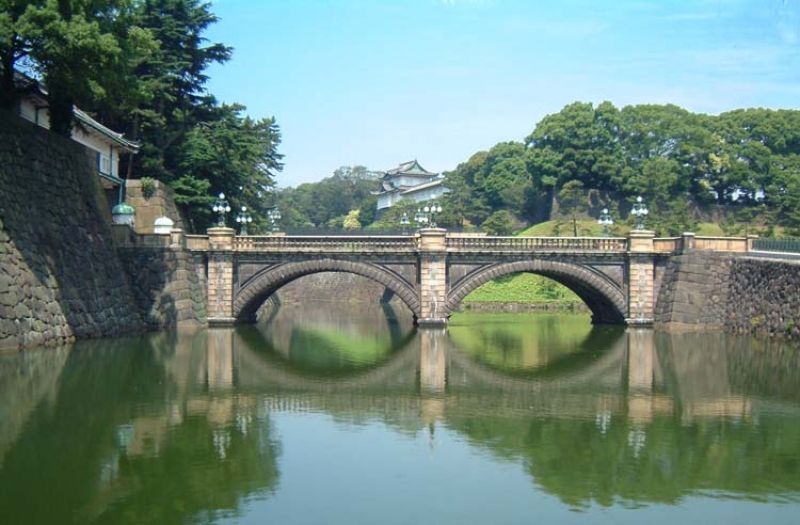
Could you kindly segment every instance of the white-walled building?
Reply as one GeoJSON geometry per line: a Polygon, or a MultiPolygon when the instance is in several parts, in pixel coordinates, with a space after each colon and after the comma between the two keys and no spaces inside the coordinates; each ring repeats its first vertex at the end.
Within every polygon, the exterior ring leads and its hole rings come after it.
{"type": "Polygon", "coordinates": [[[425,202],[439,197],[448,191],[443,185],[444,177],[440,174],[426,171],[415,159],[401,164],[396,168],[384,172],[381,178],[381,189],[374,193],[378,196],[377,205],[377,210],[387,209],[403,199],[409,199],[414,202],[425,202]]]}
{"type": "MultiPolygon", "coordinates": [[[[93,159],[102,187],[107,191],[111,205],[121,197],[121,189],[124,183],[119,173],[120,159],[122,155],[131,155],[136,153],[139,147],[136,143],[125,139],[123,135],[104,126],[76,107],[74,112],[75,119],[70,138],[86,147],[89,154],[93,159]]],[[[45,128],[50,130],[50,121],[46,94],[35,81],[19,75],[20,82],[25,84],[18,106],[18,116],[45,128]]]]}

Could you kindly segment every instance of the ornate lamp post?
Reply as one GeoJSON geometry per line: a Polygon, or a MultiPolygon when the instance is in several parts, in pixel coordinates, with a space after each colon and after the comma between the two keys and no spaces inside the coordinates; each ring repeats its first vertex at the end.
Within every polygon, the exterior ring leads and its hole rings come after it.
{"type": "Polygon", "coordinates": [[[425,227],[428,221],[427,211],[423,213],[422,209],[418,208],[414,218],[414,222],[421,228],[425,227]]]}
{"type": "Polygon", "coordinates": [[[613,219],[607,208],[603,208],[603,209],[598,219],[597,223],[603,226],[603,237],[609,237],[609,227],[613,225],[614,223],[613,219]]]}
{"type": "Polygon", "coordinates": [[[267,216],[271,223],[271,232],[279,232],[279,225],[277,224],[282,218],[280,211],[276,208],[273,208],[268,211],[267,216]]]}
{"type": "Polygon", "coordinates": [[[253,222],[252,216],[247,212],[247,207],[242,205],[240,213],[236,217],[236,222],[240,224],[240,234],[245,236],[248,235],[247,229],[247,225],[253,222]]]}
{"type": "Polygon", "coordinates": [[[442,213],[442,206],[435,201],[433,201],[430,205],[426,205],[423,209],[423,211],[427,216],[429,213],[430,221],[430,226],[435,229],[436,226],[436,220],[435,222],[436,214],[442,213]]]}
{"type": "Polygon", "coordinates": [[[633,206],[631,213],[635,218],[635,230],[644,230],[645,224],[645,217],[649,214],[649,210],[644,203],[641,196],[637,196],[636,201],[633,206]]]}
{"type": "Polygon", "coordinates": [[[410,220],[407,213],[403,212],[399,222],[400,222],[402,230],[402,234],[406,236],[406,229],[410,224],[410,220]]]}
{"type": "Polygon", "coordinates": [[[212,210],[219,215],[217,226],[220,227],[225,227],[225,214],[231,211],[231,207],[225,197],[225,193],[219,193],[217,199],[213,205],[212,210]]]}

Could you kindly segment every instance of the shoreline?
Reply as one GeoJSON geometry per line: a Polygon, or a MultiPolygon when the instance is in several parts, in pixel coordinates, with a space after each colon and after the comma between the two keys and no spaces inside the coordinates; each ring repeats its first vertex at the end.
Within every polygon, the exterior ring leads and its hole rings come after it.
{"type": "Polygon", "coordinates": [[[574,302],[518,302],[514,301],[500,302],[475,302],[463,302],[458,311],[462,312],[466,311],[479,312],[507,312],[511,313],[522,312],[557,312],[580,313],[588,313],[589,309],[584,303],[574,302]]]}

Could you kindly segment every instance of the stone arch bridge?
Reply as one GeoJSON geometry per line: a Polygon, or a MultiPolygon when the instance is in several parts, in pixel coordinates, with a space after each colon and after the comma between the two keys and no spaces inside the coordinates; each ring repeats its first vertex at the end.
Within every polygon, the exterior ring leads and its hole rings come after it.
{"type": "MultiPolygon", "coordinates": [[[[549,277],[573,290],[590,308],[594,323],[649,324],[653,322],[656,291],[670,257],[702,241],[693,237],[655,238],[651,231],[634,231],[626,238],[491,237],[448,233],[445,229],[424,229],[410,236],[237,236],[231,228],[210,228],[207,236],[185,236],[186,248],[201,256],[206,266],[209,325],[224,325],[254,321],[258,308],[280,287],[297,278],[317,272],[347,272],[363,276],[384,285],[404,302],[421,325],[443,325],[470,292],[488,281],[511,273],[530,272],[549,277]]],[[[719,251],[746,251],[747,239],[714,240],[719,251]]]]}

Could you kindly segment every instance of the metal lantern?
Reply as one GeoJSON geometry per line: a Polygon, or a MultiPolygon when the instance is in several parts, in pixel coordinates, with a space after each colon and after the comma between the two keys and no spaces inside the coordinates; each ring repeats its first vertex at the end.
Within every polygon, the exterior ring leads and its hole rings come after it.
{"type": "Polygon", "coordinates": [[[436,215],[442,212],[442,206],[435,201],[433,201],[430,205],[426,205],[423,209],[424,213],[429,217],[430,226],[434,228],[436,227],[436,215]]]}
{"type": "Polygon", "coordinates": [[[271,232],[275,232],[279,231],[279,227],[278,223],[282,217],[280,212],[277,208],[273,208],[268,211],[267,216],[271,223],[271,232]]]}
{"type": "Polygon", "coordinates": [[[633,206],[631,213],[635,219],[635,230],[644,230],[645,226],[645,219],[649,212],[648,208],[645,205],[641,196],[637,196],[636,201],[633,206]]]}
{"type": "Polygon", "coordinates": [[[217,199],[211,209],[216,213],[220,215],[217,224],[220,228],[225,226],[225,214],[230,212],[231,208],[228,202],[225,197],[225,193],[219,193],[217,199]]]}
{"type": "Polygon", "coordinates": [[[421,228],[425,226],[428,222],[427,210],[423,214],[423,210],[418,208],[414,219],[415,223],[421,228]]]}
{"type": "Polygon", "coordinates": [[[253,219],[251,215],[247,212],[247,207],[242,205],[240,213],[236,216],[236,222],[240,224],[240,235],[244,236],[248,235],[247,228],[248,224],[252,223],[253,219]]]}
{"type": "Polygon", "coordinates": [[[132,206],[124,202],[123,202],[113,207],[112,212],[112,222],[115,224],[125,224],[134,227],[135,210],[132,206]]]}
{"type": "Polygon", "coordinates": [[[614,223],[613,219],[607,208],[603,208],[597,222],[603,226],[603,237],[609,237],[609,227],[613,225],[614,223]]]}
{"type": "Polygon", "coordinates": [[[161,216],[154,221],[154,233],[162,235],[170,234],[174,226],[174,221],[169,218],[165,216],[161,216]]]}
{"type": "Polygon", "coordinates": [[[403,235],[407,234],[406,233],[406,229],[410,224],[410,220],[407,213],[403,211],[402,217],[401,215],[400,222],[401,226],[403,235]]]}

